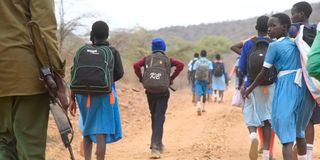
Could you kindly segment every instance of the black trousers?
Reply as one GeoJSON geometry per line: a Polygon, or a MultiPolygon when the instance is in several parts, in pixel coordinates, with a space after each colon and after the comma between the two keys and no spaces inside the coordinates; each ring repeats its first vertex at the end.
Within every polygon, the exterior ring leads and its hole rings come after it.
{"type": "Polygon", "coordinates": [[[152,125],[151,123],[152,128],[151,145],[151,149],[160,150],[162,149],[163,145],[162,141],[163,133],[163,127],[165,120],[165,115],[167,108],[168,104],[168,100],[170,96],[170,94],[168,90],[167,92],[163,93],[148,93],[147,91],[147,96],[149,107],[149,108],[151,115],[151,119],[152,125]]]}

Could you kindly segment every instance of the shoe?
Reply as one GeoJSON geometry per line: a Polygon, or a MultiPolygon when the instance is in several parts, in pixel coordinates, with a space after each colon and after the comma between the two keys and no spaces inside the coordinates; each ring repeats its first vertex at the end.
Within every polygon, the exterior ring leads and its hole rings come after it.
{"type": "Polygon", "coordinates": [[[201,116],[201,109],[199,108],[197,108],[197,115],[200,116],[201,116]]]}
{"type": "Polygon", "coordinates": [[[201,111],[203,112],[207,112],[205,110],[205,103],[202,103],[202,107],[201,111]]]}
{"type": "Polygon", "coordinates": [[[197,102],[197,107],[196,105],[197,109],[197,115],[200,116],[201,116],[201,102],[197,102]]]}
{"type": "Polygon", "coordinates": [[[160,151],[156,150],[151,150],[151,157],[149,158],[154,159],[160,159],[161,158],[161,154],[160,151]]]}
{"type": "Polygon", "coordinates": [[[162,144],[159,148],[160,155],[161,154],[163,154],[165,150],[165,146],[162,144]]]}
{"type": "Polygon", "coordinates": [[[250,150],[249,152],[249,156],[250,160],[257,160],[258,156],[258,143],[259,145],[258,139],[253,139],[251,142],[250,150]]]}
{"type": "Polygon", "coordinates": [[[298,154],[297,150],[297,146],[295,143],[292,149],[292,160],[298,160],[298,156],[297,158],[298,154]]]}

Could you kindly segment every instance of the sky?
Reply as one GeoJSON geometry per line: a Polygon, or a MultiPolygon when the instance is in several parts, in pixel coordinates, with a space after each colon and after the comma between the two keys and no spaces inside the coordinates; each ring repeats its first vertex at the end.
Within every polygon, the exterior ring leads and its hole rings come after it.
{"type": "MultiPolygon", "coordinates": [[[[145,0],[69,0],[64,2],[66,18],[64,19],[68,20],[89,13],[94,14],[96,18],[86,19],[82,21],[90,27],[93,22],[97,20],[103,20],[108,23],[110,30],[120,29],[128,29],[136,27],[143,27],[149,30],[179,25],[180,26],[195,25],[203,23],[211,23],[224,21],[244,19],[274,12],[280,12],[291,8],[293,4],[302,0],[223,0],[145,0]]],[[[320,0],[307,0],[308,3],[320,2],[320,0]]],[[[60,0],[56,0],[56,8],[58,8],[60,0]]]]}

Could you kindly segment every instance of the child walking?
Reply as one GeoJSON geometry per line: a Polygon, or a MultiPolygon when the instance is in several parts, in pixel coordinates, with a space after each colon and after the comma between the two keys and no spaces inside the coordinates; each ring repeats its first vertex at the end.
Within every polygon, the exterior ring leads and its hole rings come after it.
{"type": "Polygon", "coordinates": [[[282,150],[283,158],[285,160],[292,160],[292,149],[294,141],[296,141],[298,150],[298,160],[306,160],[307,157],[306,152],[305,129],[311,117],[313,108],[315,107],[315,102],[307,88],[303,76],[302,78],[299,50],[293,41],[288,37],[288,33],[291,23],[289,16],[283,13],[279,13],[271,16],[268,22],[268,33],[271,39],[276,37],[277,41],[270,44],[265,58],[262,70],[250,86],[245,93],[245,98],[265,79],[272,66],[275,66],[278,72],[278,78],[276,82],[272,106],[272,125],[283,146],[282,150]]]}
{"type": "Polygon", "coordinates": [[[76,105],[75,101],[77,101],[81,116],[83,125],[84,154],[85,160],[91,160],[92,152],[92,142],[97,143],[97,160],[104,160],[106,149],[106,143],[110,143],[115,142],[122,138],[122,132],[119,108],[118,103],[118,98],[116,94],[114,82],[122,78],[124,72],[121,60],[120,55],[116,49],[110,46],[107,40],[109,33],[109,27],[104,21],[97,21],[92,26],[91,36],[93,39],[93,44],[84,46],[79,49],[75,58],[71,73],[72,80],[71,81],[71,89],[72,91],[70,99],[70,114],[74,116],[76,111],[76,105]],[[109,62],[107,66],[106,72],[98,72],[96,69],[95,72],[90,72],[93,68],[101,62],[95,56],[101,55],[106,58],[105,62],[103,59],[102,63],[109,62]],[[106,81],[105,77],[107,77],[107,87],[95,87],[98,83],[106,81]],[[79,88],[81,87],[80,83],[86,83],[89,88],[79,88]],[[84,63],[89,67],[79,67],[79,65],[84,63]],[[103,74],[102,78],[98,78],[99,73],[103,74]],[[104,75],[107,71],[111,74],[108,76],[104,75]],[[85,58],[81,56],[86,56],[85,58]],[[95,73],[91,75],[90,73],[95,73]]]}

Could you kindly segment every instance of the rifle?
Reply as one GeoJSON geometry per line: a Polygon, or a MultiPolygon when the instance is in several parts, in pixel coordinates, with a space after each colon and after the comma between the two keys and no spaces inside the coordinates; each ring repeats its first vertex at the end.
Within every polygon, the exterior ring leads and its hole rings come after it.
{"type": "Polygon", "coordinates": [[[30,20],[27,24],[29,31],[30,36],[32,45],[40,68],[40,77],[43,81],[47,90],[48,90],[50,101],[50,109],[61,136],[63,144],[69,150],[71,160],[75,160],[72,148],[71,143],[73,139],[74,133],[72,125],[69,118],[67,114],[68,102],[66,89],[67,87],[66,83],[60,75],[56,73],[52,70],[52,67],[45,37],[43,36],[39,26],[36,22],[30,20]],[[39,52],[45,52],[47,58],[47,62],[40,58],[39,52]]]}

